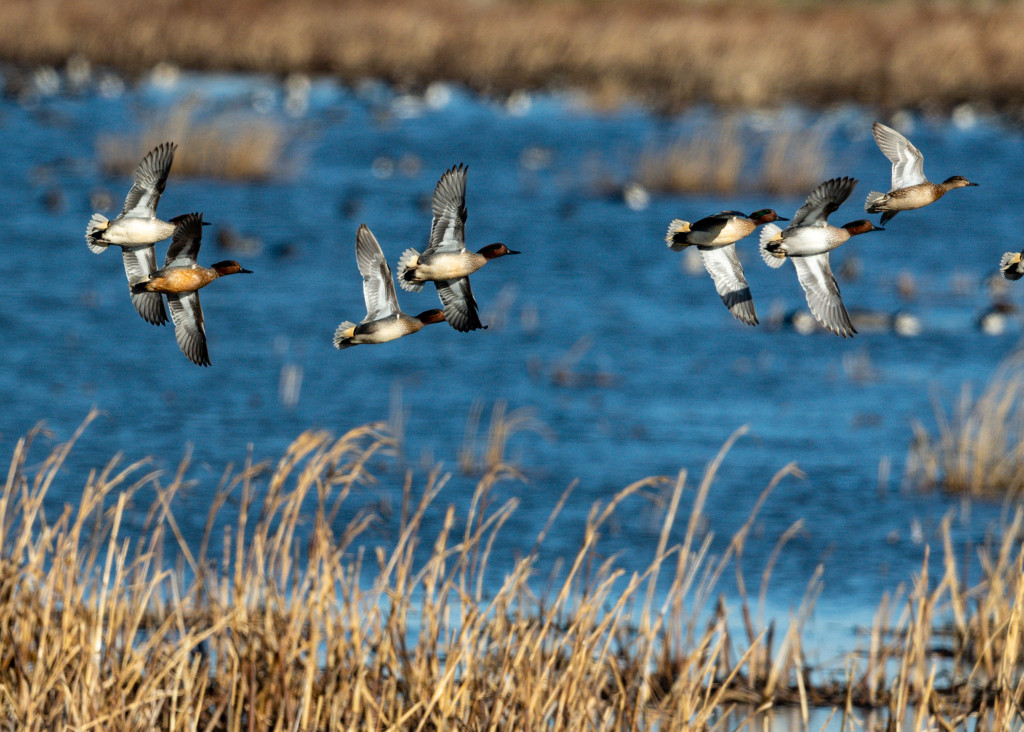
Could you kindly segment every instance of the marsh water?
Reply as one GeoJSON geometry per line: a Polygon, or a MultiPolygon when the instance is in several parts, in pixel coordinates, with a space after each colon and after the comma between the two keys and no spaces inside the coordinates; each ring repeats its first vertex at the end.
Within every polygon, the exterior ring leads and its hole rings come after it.
{"type": "MultiPolygon", "coordinates": [[[[442,84],[414,96],[371,81],[353,88],[317,78],[296,93],[271,77],[185,74],[125,81],[97,74],[73,86],[66,76],[5,69],[7,92],[0,100],[0,210],[6,233],[0,265],[0,440],[7,455],[22,434],[44,420],[55,442],[69,438],[93,406],[103,413],[85,432],[50,494],[51,504],[75,503],[89,473],[122,452],[125,463],[150,456],[157,468],[172,471],[191,449],[190,488],[178,506],[187,537],[196,540],[225,465],[278,457],[304,429],[345,430],[402,415],[404,460],[380,460],[377,484],[362,486],[352,506],[396,504],[406,465],[422,487],[429,466],[440,460],[453,474],[437,502],[466,508],[478,476],[462,474],[456,461],[474,411],[482,408],[481,440],[494,405],[530,412],[532,428],[512,433],[505,453],[525,477],[498,485],[496,499],[520,499],[497,563],[528,550],[565,488],[579,482],[545,546],[547,562],[576,551],[590,506],[640,478],[688,471],[691,487],[735,429],[750,428],[729,452],[710,489],[702,531],[713,534],[712,551],[721,554],[776,471],[794,461],[807,477],[783,479],[757,518],[742,562],[753,589],[778,539],[798,520],[803,525],[783,549],[770,581],[769,605],[784,622],[821,564],[823,587],[811,627],[833,648],[850,648],[883,594],[910,580],[929,546],[941,553],[940,522],[949,514],[960,556],[998,529],[1002,505],[916,491],[902,479],[915,421],[934,432],[934,402],[948,407],[965,382],[979,390],[1020,341],[1015,314],[998,335],[981,332],[977,321],[994,304],[989,284],[1003,250],[1021,248],[1017,224],[1024,153],[1020,128],[964,108],[951,117],[901,116],[901,127],[923,152],[931,178],[963,174],[981,186],[954,192],[928,210],[901,214],[881,233],[856,238],[831,255],[847,307],[883,315],[911,313],[921,325],[916,336],[866,328],[853,340],[794,330],[784,316],[805,306],[792,267],[769,271],[759,259],[753,236],[739,245],[762,325],[748,328],[728,315],[705,272],[664,245],[669,220],[768,207],[792,217],[805,193],[674,194],[634,188],[640,158],[716,128],[723,117],[706,108],[667,118],[636,107],[599,111],[571,93],[485,99],[442,84]],[[236,259],[255,273],[218,281],[201,293],[212,367],[196,368],[177,349],[172,328],[148,326],[131,307],[118,251],[92,255],[82,239],[91,212],[118,213],[130,174],[106,174],[96,154],[100,137],[123,136],[128,145],[187,103],[197,124],[269,122],[284,138],[282,159],[267,179],[238,181],[171,174],[159,208],[164,218],[198,209],[208,221],[199,262],[236,259]],[[469,165],[467,238],[472,249],[500,240],[523,254],[494,261],[472,278],[487,330],[464,334],[442,324],[385,346],[332,349],[336,324],[366,313],[353,251],[356,227],[366,221],[391,260],[427,239],[430,194],[441,172],[460,162],[469,165]]],[[[840,106],[829,110],[783,109],[732,116],[752,146],[782,129],[823,139],[823,178],[851,174],[862,181],[832,223],[860,218],[866,192],[886,188],[891,170],[870,136],[872,110],[840,106]]],[[[654,497],[638,498],[616,517],[601,546],[629,569],[648,566],[663,516],[654,497]]],[[[404,308],[414,313],[437,305],[428,287],[420,295],[398,291],[404,308]]],[[[386,545],[393,540],[394,518],[377,525],[366,541],[386,545]]],[[[1000,297],[1012,305],[1022,298],[1013,288],[1000,297]]],[[[737,597],[728,572],[721,590],[737,597]]],[[[136,531],[148,506],[137,505],[136,531]]],[[[675,536],[685,530],[686,502],[675,536]]]]}

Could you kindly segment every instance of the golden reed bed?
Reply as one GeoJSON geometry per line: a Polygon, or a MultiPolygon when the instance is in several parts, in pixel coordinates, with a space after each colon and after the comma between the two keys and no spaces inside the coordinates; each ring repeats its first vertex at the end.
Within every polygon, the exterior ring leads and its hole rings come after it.
{"type": "Polygon", "coordinates": [[[932,106],[947,108],[966,101],[1006,108],[1024,101],[1024,47],[1018,30],[1024,26],[1024,7],[1019,3],[913,3],[904,1],[778,4],[745,2],[727,4],[644,0],[639,3],[564,0],[416,0],[347,2],[234,0],[224,3],[160,0],[139,4],[122,0],[9,0],[0,6],[0,60],[57,65],[77,53],[96,63],[138,72],[166,60],[188,68],[327,73],[349,81],[370,77],[415,86],[439,79],[458,81],[474,89],[499,91],[572,86],[590,91],[597,102],[611,105],[635,98],[661,109],[674,110],[699,102],[744,106],[797,102],[814,105],[850,101],[887,107],[932,106]]]}
{"type": "MultiPolygon", "coordinates": [[[[187,457],[175,473],[157,473],[144,462],[124,466],[116,456],[84,477],[79,502],[61,505],[47,494],[55,483],[77,485],[65,463],[77,437],[40,454],[38,430],[14,444],[0,503],[0,730],[453,730],[458,731],[721,730],[766,728],[760,713],[782,705],[799,710],[789,728],[810,729],[809,709],[824,704],[844,729],[861,729],[871,708],[875,724],[893,729],[1020,729],[1023,591],[1020,510],[1005,529],[1006,541],[981,551],[983,572],[966,585],[945,526],[944,560],[936,571],[927,559],[905,598],[898,592],[883,601],[863,653],[824,670],[807,668],[801,632],[820,583],[813,577],[807,596],[785,629],[753,611],[745,597],[732,609],[717,594],[721,573],[737,571],[747,536],[776,483],[797,471],[787,465],[768,484],[747,523],[719,557],[711,555],[701,510],[714,475],[737,433],[712,461],[699,485],[688,488],[685,475],[642,480],[593,505],[577,551],[565,557],[557,578],[533,578],[546,535],[562,528],[558,513],[573,497],[568,489],[529,554],[512,563],[497,550],[517,500],[496,501],[493,487],[518,475],[500,456],[512,424],[492,430],[483,473],[470,506],[443,509],[446,477],[439,471],[406,480],[392,538],[370,541],[366,530],[377,520],[372,510],[353,511],[347,523],[337,520],[343,504],[369,505],[361,495],[396,444],[383,424],[368,425],[336,438],[322,431],[302,433],[276,462],[227,467],[217,487],[191,485],[187,457]],[[634,550],[649,565],[643,572],[624,572],[601,541],[619,511],[636,511],[639,502],[660,515],[661,539],[634,550]],[[212,496],[205,534],[198,544],[185,542],[176,516],[188,511],[183,493],[212,496]],[[147,514],[136,504],[145,492],[155,496],[147,514]]],[[[769,588],[773,559],[760,575],[761,593],[769,588]]],[[[800,521],[779,538],[779,551],[800,526],[800,521]]]]}

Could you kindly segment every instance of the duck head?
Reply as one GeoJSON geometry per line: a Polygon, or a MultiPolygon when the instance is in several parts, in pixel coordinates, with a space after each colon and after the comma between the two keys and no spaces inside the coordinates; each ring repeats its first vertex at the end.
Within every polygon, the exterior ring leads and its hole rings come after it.
{"type": "Polygon", "coordinates": [[[972,186],[978,186],[978,184],[970,181],[962,176],[956,175],[946,179],[942,184],[945,188],[949,189],[972,186]]]}
{"type": "Polygon", "coordinates": [[[503,243],[494,243],[480,249],[478,253],[485,257],[488,260],[507,255],[521,254],[519,251],[511,250],[503,243]]]}
{"type": "Polygon", "coordinates": [[[874,231],[884,231],[885,229],[874,225],[868,219],[861,219],[844,224],[841,228],[845,229],[851,236],[853,236],[874,231]]]}
{"type": "Polygon", "coordinates": [[[252,273],[252,271],[242,268],[238,262],[233,260],[226,260],[212,264],[211,268],[217,272],[219,276],[223,276],[238,273],[252,273]]]}
{"type": "Polygon", "coordinates": [[[421,323],[425,325],[434,323],[443,322],[445,319],[444,311],[440,309],[430,309],[415,316],[421,323]]]}
{"type": "Polygon", "coordinates": [[[759,225],[776,221],[789,221],[789,219],[778,215],[773,209],[761,209],[750,214],[749,218],[753,221],[755,225],[759,225]]]}

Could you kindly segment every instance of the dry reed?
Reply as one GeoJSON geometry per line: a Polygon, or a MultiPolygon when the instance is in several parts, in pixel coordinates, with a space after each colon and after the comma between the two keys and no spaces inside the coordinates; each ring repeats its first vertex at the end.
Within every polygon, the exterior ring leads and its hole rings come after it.
{"type": "Polygon", "coordinates": [[[775,194],[802,194],[819,184],[826,166],[823,135],[817,131],[799,131],[787,128],[772,131],[765,140],[759,140],[755,133],[741,131],[736,124],[728,121],[664,148],[644,150],[636,169],[635,180],[649,190],[670,193],[731,193],[737,191],[756,191],[775,194]]]}
{"type": "Polygon", "coordinates": [[[443,78],[483,91],[574,87],[586,89],[604,106],[638,99],[659,109],[678,110],[699,102],[742,107],[790,103],[827,104],[842,100],[888,107],[917,106],[947,108],[970,100],[1010,109],[1024,101],[1024,47],[1016,30],[1024,24],[1024,8],[1018,3],[915,3],[906,1],[772,4],[760,2],[707,3],[654,0],[626,3],[561,0],[550,2],[423,0],[383,3],[360,0],[329,4],[307,0],[278,4],[255,0],[236,0],[223,4],[153,0],[142,10],[124,0],[100,3],[93,0],[10,0],[0,7],[0,57],[11,62],[58,65],[79,54],[95,64],[142,72],[163,61],[190,68],[334,74],[349,82],[373,77],[415,87],[443,78]]]}
{"type": "Polygon", "coordinates": [[[194,104],[185,103],[173,110],[166,120],[149,126],[137,136],[109,135],[100,137],[97,143],[97,153],[101,166],[108,175],[129,176],[145,154],[164,141],[173,141],[179,144],[172,169],[172,176],[212,178],[234,180],[265,180],[280,172],[280,160],[284,141],[284,131],[278,123],[268,120],[230,115],[203,122],[194,121],[194,104]]]}
{"type": "MultiPolygon", "coordinates": [[[[57,447],[31,471],[28,464],[38,430],[16,443],[0,503],[0,728],[24,730],[648,730],[757,729],[765,725],[752,713],[735,725],[730,713],[796,703],[805,730],[810,706],[826,702],[843,708],[845,730],[855,704],[869,703],[888,711],[891,730],[909,719],[954,730],[976,724],[1003,730],[1020,724],[1021,610],[1024,601],[1018,517],[995,555],[985,562],[982,585],[965,587],[947,536],[945,573],[932,590],[927,561],[896,624],[880,614],[865,670],[851,663],[844,682],[816,683],[804,659],[800,626],[811,609],[818,581],[781,637],[742,601],[742,635],[735,635],[729,609],[715,586],[732,561],[738,566],[758,512],[793,466],[784,467],[769,483],[745,524],[718,559],[710,555],[711,537],[702,533],[704,503],[716,472],[739,431],[723,446],[692,495],[689,516],[680,515],[687,475],[640,480],[592,507],[579,545],[547,592],[537,594],[533,577],[541,546],[570,496],[566,490],[529,555],[501,569],[500,535],[517,502],[490,505],[492,487],[515,474],[499,461],[490,465],[467,508],[443,510],[441,522],[426,522],[449,476],[432,470],[420,492],[406,476],[397,538],[388,546],[371,547],[364,534],[374,517],[360,510],[342,522],[342,510],[372,478],[366,466],[396,447],[381,423],[334,438],[323,431],[300,434],[274,466],[247,459],[240,469],[226,468],[198,546],[187,542],[175,516],[188,473],[187,457],[172,476],[149,470],[144,462],[123,466],[117,457],[89,474],[78,505],[66,505],[51,516],[49,494],[77,437],[57,447]],[[645,570],[628,573],[600,550],[610,520],[659,485],[666,489],[658,539],[645,570]],[[945,617],[956,646],[952,675],[943,677],[930,653],[935,623],[945,617]],[[126,531],[129,505],[145,490],[156,494],[142,531],[126,531]],[[669,539],[675,523],[686,522],[681,542],[669,539]]],[[[786,532],[761,575],[762,602],[777,554],[799,525],[786,532]]]]}
{"type": "Polygon", "coordinates": [[[918,486],[974,495],[1002,496],[1019,496],[1024,489],[1024,406],[1024,354],[1017,354],[1006,361],[996,372],[979,398],[974,401],[969,384],[962,387],[959,400],[949,416],[937,400],[934,409],[938,435],[933,437],[920,423],[914,424],[914,438],[908,454],[907,475],[910,482],[918,486]]]}

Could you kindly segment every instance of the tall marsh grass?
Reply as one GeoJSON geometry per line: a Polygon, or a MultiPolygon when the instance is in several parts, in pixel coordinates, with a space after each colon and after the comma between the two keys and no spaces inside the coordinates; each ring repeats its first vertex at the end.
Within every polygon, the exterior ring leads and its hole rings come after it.
{"type": "Polygon", "coordinates": [[[1024,491],[1024,354],[1017,354],[1001,365],[981,394],[975,400],[969,385],[963,385],[959,398],[948,414],[937,399],[934,410],[938,433],[932,436],[921,423],[914,424],[914,437],[908,454],[907,467],[908,479],[915,485],[932,488],[938,487],[951,492],[997,497],[1020,496],[1024,491]]]}
{"type": "Polygon", "coordinates": [[[197,122],[194,117],[194,105],[186,103],[174,109],[167,118],[146,128],[138,136],[108,135],[100,137],[96,147],[101,166],[108,175],[130,175],[144,155],[162,142],[170,140],[179,143],[172,169],[172,176],[208,178],[251,181],[268,179],[281,171],[281,157],[286,135],[281,125],[271,120],[231,115],[197,122]]]}
{"type": "MultiPolygon", "coordinates": [[[[684,475],[643,479],[592,505],[576,552],[540,592],[536,576],[541,549],[572,493],[566,490],[529,554],[510,564],[502,561],[501,535],[518,502],[491,503],[493,486],[516,475],[500,461],[489,463],[468,506],[444,508],[440,523],[424,519],[441,499],[447,476],[437,470],[405,480],[397,535],[385,545],[368,540],[371,512],[343,510],[373,478],[368,469],[396,448],[384,424],[371,424],[336,438],[320,430],[300,434],[277,461],[227,467],[215,492],[201,541],[187,542],[179,522],[189,470],[187,458],[172,475],[115,458],[88,473],[78,503],[56,507],[48,492],[67,477],[66,460],[78,436],[34,459],[38,429],[15,444],[0,505],[0,727],[21,730],[640,730],[760,729],[765,723],[752,712],[795,703],[805,729],[812,704],[835,704],[847,730],[856,722],[855,704],[870,704],[889,714],[889,727],[1003,728],[1019,724],[1022,572],[1019,542],[1009,538],[985,563],[982,583],[966,588],[947,540],[945,572],[934,588],[927,561],[896,622],[887,615],[902,604],[892,599],[881,610],[865,666],[854,660],[838,679],[822,679],[809,668],[803,653],[802,624],[812,609],[817,579],[789,625],[778,629],[742,602],[739,620],[717,592],[719,578],[738,562],[759,511],[779,481],[796,471],[787,465],[769,482],[749,519],[720,557],[712,556],[701,513],[712,481],[736,434],[723,447],[694,489],[684,475]],[[655,490],[661,492],[658,539],[633,551],[648,556],[646,569],[628,573],[601,546],[615,516],[655,490]],[[955,651],[954,670],[941,672],[931,652],[937,621],[946,618],[955,651]],[[142,531],[126,531],[126,517],[144,491],[155,495],[142,531]]],[[[772,560],[761,576],[762,594],[770,582],[772,560]]],[[[1008,537],[1022,528],[1019,514],[1008,537]]]]}
{"type": "Polygon", "coordinates": [[[736,123],[726,122],[661,149],[653,148],[644,151],[636,167],[635,180],[649,190],[670,193],[732,193],[736,191],[757,191],[775,194],[805,194],[821,182],[826,165],[823,134],[817,130],[797,130],[786,128],[773,131],[764,137],[741,129],[736,123]]]}

